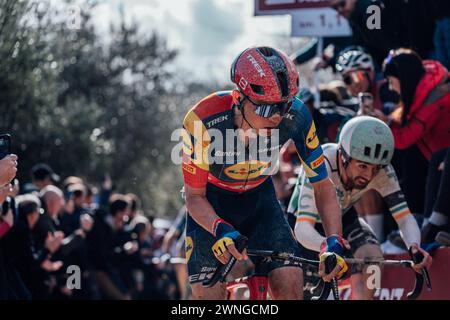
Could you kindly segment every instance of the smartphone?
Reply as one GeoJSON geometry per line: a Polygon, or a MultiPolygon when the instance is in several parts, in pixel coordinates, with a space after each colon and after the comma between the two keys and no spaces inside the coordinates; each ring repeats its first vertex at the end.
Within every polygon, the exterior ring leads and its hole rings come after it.
{"type": "Polygon", "coordinates": [[[5,201],[2,204],[2,210],[1,212],[2,216],[8,215],[7,214],[10,209],[14,212],[12,213],[15,214],[15,202],[14,198],[10,197],[7,197],[5,201]]]}
{"type": "Polygon", "coordinates": [[[0,136],[0,159],[2,159],[6,157],[7,155],[11,154],[11,136],[8,134],[3,134],[1,135],[0,136]]]}

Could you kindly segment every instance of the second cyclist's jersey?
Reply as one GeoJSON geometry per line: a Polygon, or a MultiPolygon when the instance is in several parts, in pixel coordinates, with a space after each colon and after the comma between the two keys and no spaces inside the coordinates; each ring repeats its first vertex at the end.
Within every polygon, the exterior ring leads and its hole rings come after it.
{"type": "MultiPolygon", "coordinates": [[[[399,185],[395,170],[389,165],[379,171],[379,172],[364,189],[358,189],[346,190],[343,185],[340,176],[338,161],[339,153],[337,144],[333,143],[323,144],[323,149],[325,161],[329,176],[335,186],[338,201],[340,205],[343,215],[361,198],[364,193],[370,190],[376,190],[383,198],[395,220],[397,221],[410,213],[407,203],[399,185]]],[[[314,193],[308,177],[302,169],[298,177],[294,192],[289,205],[288,211],[297,215],[297,221],[307,221],[313,224],[321,221],[315,202],[314,193]]]]}
{"type": "Polygon", "coordinates": [[[204,188],[209,183],[225,190],[241,193],[257,187],[276,171],[280,148],[291,138],[294,142],[307,176],[311,183],[318,182],[328,177],[322,150],[310,112],[302,102],[295,98],[290,111],[285,115],[277,129],[277,133],[267,137],[256,136],[250,139],[249,145],[245,147],[241,138],[237,137],[234,119],[234,109],[233,98],[230,91],[224,91],[215,93],[198,102],[186,115],[183,124],[183,161],[182,165],[185,184],[193,188],[204,188]]]}

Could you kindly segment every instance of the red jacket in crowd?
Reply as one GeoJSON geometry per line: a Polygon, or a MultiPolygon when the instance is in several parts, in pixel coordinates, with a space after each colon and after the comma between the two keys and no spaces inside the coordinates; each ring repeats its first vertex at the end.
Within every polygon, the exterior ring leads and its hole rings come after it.
{"type": "Polygon", "coordinates": [[[424,156],[429,160],[434,152],[446,148],[450,147],[450,91],[449,72],[439,62],[431,60],[424,60],[424,65],[426,73],[417,86],[413,103],[407,116],[407,123],[403,128],[396,122],[391,125],[395,141],[395,147],[399,149],[405,149],[416,144],[424,156]]]}

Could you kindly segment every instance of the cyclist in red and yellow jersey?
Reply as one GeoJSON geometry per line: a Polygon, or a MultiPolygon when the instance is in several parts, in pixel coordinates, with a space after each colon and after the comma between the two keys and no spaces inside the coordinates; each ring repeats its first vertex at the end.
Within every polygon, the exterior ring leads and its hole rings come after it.
{"type": "MultiPolygon", "coordinates": [[[[270,47],[257,47],[244,50],[234,61],[231,68],[231,79],[237,86],[237,90],[215,93],[198,102],[187,114],[184,120],[183,155],[183,167],[188,215],[186,227],[186,257],[188,261],[189,280],[192,286],[194,299],[222,299],[226,297],[225,284],[219,283],[211,288],[204,288],[201,283],[215,271],[218,261],[225,264],[232,255],[239,260],[247,259],[245,252],[240,253],[236,249],[234,241],[242,234],[249,239],[249,248],[281,251],[299,254],[297,244],[276,198],[274,188],[270,176],[277,170],[278,152],[285,142],[292,139],[314,189],[317,206],[322,218],[327,237],[323,245],[322,259],[331,254],[336,254],[338,264],[331,273],[325,275],[323,263],[320,270],[326,281],[346,273],[347,266],[341,257],[344,249],[339,207],[333,185],[328,177],[323,154],[310,113],[305,105],[295,97],[299,89],[299,76],[293,64],[284,53],[270,47]]],[[[261,264],[257,272],[268,274],[272,296],[276,299],[302,299],[302,272],[298,265],[271,262],[261,264]]]]}

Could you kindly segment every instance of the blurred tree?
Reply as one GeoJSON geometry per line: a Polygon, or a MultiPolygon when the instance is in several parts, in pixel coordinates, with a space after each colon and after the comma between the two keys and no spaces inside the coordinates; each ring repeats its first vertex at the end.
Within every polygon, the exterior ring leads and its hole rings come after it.
{"type": "Polygon", "coordinates": [[[186,82],[187,77],[175,74],[173,64],[177,51],[168,48],[164,39],[156,33],[145,34],[140,32],[136,24],[111,26],[108,44],[96,34],[90,11],[93,5],[87,3],[81,10],[79,29],[68,28],[66,21],[60,16],[66,14],[64,8],[58,12],[51,8],[51,1],[32,2],[28,1],[0,0],[0,132],[11,132],[13,136],[13,146],[20,159],[19,179],[24,182],[29,181],[30,168],[37,162],[47,162],[62,176],[78,175],[90,182],[99,184],[106,173],[110,174],[120,192],[135,192],[142,198],[144,207],[157,216],[174,216],[182,202],[178,192],[182,185],[180,167],[172,164],[170,157],[173,144],[169,142],[172,131],[181,126],[182,116],[193,103],[212,90],[203,85],[186,82]]]}

